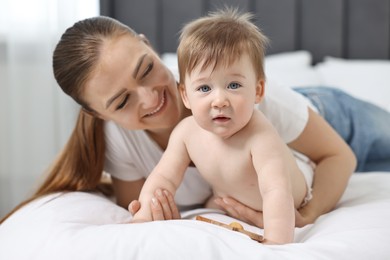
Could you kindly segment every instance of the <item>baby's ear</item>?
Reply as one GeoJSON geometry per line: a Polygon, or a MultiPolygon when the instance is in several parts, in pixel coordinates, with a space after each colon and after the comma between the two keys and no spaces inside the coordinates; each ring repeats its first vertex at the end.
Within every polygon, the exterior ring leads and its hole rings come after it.
{"type": "Polygon", "coordinates": [[[256,86],[256,93],[255,104],[260,103],[264,96],[265,92],[265,80],[263,79],[259,79],[259,80],[256,86]]]}
{"type": "Polygon", "coordinates": [[[187,95],[186,88],[185,90],[185,85],[181,83],[182,84],[178,84],[180,85],[178,86],[181,97],[186,108],[191,109],[190,106],[187,95]]]}

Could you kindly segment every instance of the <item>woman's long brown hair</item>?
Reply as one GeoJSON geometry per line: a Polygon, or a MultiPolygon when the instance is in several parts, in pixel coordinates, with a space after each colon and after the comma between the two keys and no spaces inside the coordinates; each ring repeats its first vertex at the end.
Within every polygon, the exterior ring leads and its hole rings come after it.
{"type": "Polygon", "coordinates": [[[115,20],[107,17],[100,16],[79,21],[65,31],[55,49],[53,56],[53,71],[58,84],[64,92],[82,106],[74,129],[67,143],[49,170],[47,176],[32,196],[20,204],[0,220],[0,224],[20,208],[32,201],[43,196],[58,192],[81,191],[108,191],[106,185],[101,185],[105,156],[104,121],[95,115],[97,115],[82,98],[85,84],[97,64],[102,44],[107,40],[124,34],[137,35],[131,29],[115,20]]]}

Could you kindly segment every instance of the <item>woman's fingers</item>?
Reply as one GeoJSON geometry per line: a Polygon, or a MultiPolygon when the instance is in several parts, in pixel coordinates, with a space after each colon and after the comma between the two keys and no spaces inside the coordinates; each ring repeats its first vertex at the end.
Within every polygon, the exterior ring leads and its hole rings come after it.
{"type": "MultiPolygon", "coordinates": [[[[264,229],[263,216],[262,212],[254,210],[251,208],[243,204],[232,198],[219,198],[214,199],[214,202],[224,210],[228,215],[232,217],[264,229]]],[[[302,227],[309,224],[314,223],[315,219],[312,215],[310,211],[307,206],[295,211],[295,217],[296,227],[302,227]]]]}
{"type": "MultiPolygon", "coordinates": [[[[149,205],[151,209],[153,221],[159,220],[163,220],[180,219],[181,217],[180,213],[174,199],[173,195],[169,192],[165,190],[158,189],[154,192],[155,197],[153,197],[149,205]]],[[[138,200],[134,200],[129,204],[128,209],[130,213],[134,216],[140,208],[142,206],[138,200]]]]}
{"type": "Polygon", "coordinates": [[[180,219],[181,217],[180,213],[177,206],[173,196],[171,193],[166,190],[164,190],[164,194],[166,197],[168,202],[172,217],[172,219],[180,219]]]}
{"type": "Polygon", "coordinates": [[[171,220],[172,218],[172,211],[171,211],[169,203],[167,198],[161,189],[157,189],[154,194],[156,198],[160,204],[161,205],[165,220],[171,220]]]}
{"type": "Polygon", "coordinates": [[[295,215],[296,227],[303,227],[306,225],[314,223],[317,217],[317,215],[315,215],[314,211],[311,211],[309,207],[309,204],[307,204],[307,205],[297,210],[295,215]]]}
{"type": "Polygon", "coordinates": [[[261,228],[263,228],[263,215],[261,211],[257,211],[231,198],[217,198],[213,201],[225,210],[229,216],[230,216],[261,228]]]}
{"type": "Polygon", "coordinates": [[[155,198],[153,198],[151,203],[152,215],[154,220],[164,220],[179,219],[181,218],[180,213],[175,202],[173,197],[171,193],[165,190],[158,189],[155,193],[155,198]]]}
{"type": "Polygon", "coordinates": [[[165,220],[163,209],[159,201],[154,197],[155,198],[152,198],[150,205],[151,208],[153,221],[160,220],[165,220]]]}

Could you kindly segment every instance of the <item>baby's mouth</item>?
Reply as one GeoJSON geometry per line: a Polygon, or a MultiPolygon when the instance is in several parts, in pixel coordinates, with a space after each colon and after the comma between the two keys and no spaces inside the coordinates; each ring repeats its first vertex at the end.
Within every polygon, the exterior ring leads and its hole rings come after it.
{"type": "Polygon", "coordinates": [[[144,117],[148,117],[153,115],[157,113],[161,110],[165,103],[166,99],[165,95],[165,91],[164,91],[161,99],[159,104],[156,109],[151,112],[146,114],[144,117]]]}
{"type": "Polygon", "coordinates": [[[225,122],[230,120],[230,118],[225,116],[224,116],[220,115],[222,116],[217,116],[213,118],[213,121],[221,122],[225,122]]]}

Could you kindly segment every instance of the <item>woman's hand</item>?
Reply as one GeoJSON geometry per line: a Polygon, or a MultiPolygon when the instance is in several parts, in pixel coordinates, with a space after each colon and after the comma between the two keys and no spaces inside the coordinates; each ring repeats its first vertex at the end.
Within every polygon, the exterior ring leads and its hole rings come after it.
{"type": "Polygon", "coordinates": [[[302,207],[297,210],[296,209],[295,219],[296,227],[303,227],[309,224],[311,224],[315,222],[316,220],[320,215],[321,214],[316,214],[314,209],[309,206],[314,205],[312,201],[310,201],[310,202],[303,207],[302,207]]]}
{"type": "MultiPolygon", "coordinates": [[[[155,196],[152,200],[150,204],[152,215],[153,221],[160,220],[164,220],[179,219],[181,218],[180,213],[173,198],[172,194],[165,190],[159,189],[155,191],[154,196],[155,196]]],[[[141,207],[139,200],[134,200],[129,204],[128,209],[133,216],[141,207]]]]}
{"type": "Polygon", "coordinates": [[[252,225],[256,226],[260,228],[264,228],[263,220],[263,216],[262,212],[254,210],[251,208],[243,204],[232,198],[228,197],[223,198],[217,197],[218,198],[214,198],[213,202],[216,204],[230,216],[234,218],[238,219],[252,225]]]}
{"type": "MultiPolygon", "coordinates": [[[[264,228],[263,215],[261,211],[257,211],[243,204],[232,198],[221,198],[219,197],[212,200],[216,204],[230,216],[260,228],[264,228]]],[[[316,219],[316,215],[312,214],[309,207],[303,207],[296,211],[295,218],[295,223],[296,227],[302,227],[306,225],[314,223],[316,219]]]]}

